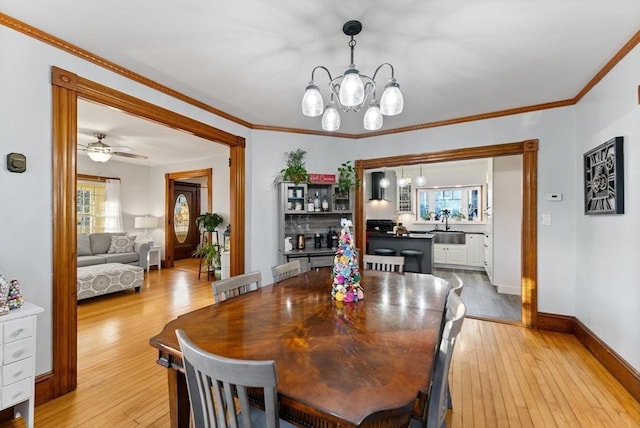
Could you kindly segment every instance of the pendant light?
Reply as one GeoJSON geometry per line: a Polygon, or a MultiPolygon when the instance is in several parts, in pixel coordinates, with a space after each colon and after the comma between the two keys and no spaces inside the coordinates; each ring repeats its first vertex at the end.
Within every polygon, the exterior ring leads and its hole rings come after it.
{"type": "Polygon", "coordinates": [[[379,186],[384,189],[388,188],[390,185],[390,181],[386,176],[386,170],[383,170],[383,178],[381,178],[379,182],[379,186]]]}
{"type": "Polygon", "coordinates": [[[404,178],[404,168],[402,165],[401,170],[401,177],[398,181],[397,183],[399,187],[404,187],[408,184],[408,180],[404,178]]]}
{"type": "Polygon", "coordinates": [[[426,178],[427,177],[423,176],[422,168],[422,164],[420,164],[420,175],[415,178],[415,182],[416,186],[424,186],[426,183],[426,178]]]}

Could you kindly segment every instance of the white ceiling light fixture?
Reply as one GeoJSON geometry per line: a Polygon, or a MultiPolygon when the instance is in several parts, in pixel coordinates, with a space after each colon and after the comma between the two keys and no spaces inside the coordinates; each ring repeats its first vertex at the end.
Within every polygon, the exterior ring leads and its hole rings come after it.
{"type": "Polygon", "coordinates": [[[401,170],[401,177],[398,181],[397,183],[399,187],[404,187],[408,184],[408,180],[404,178],[404,168],[402,165],[401,170]]]}
{"type": "Polygon", "coordinates": [[[363,119],[363,125],[366,130],[374,131],[380,129],[383,123],[383,115],[388,116],[398,115],[402,112],[404,103],[402,94],[394,75],[394,67],[388,63],[383,63],[377,67],[372,77],[360,74],[354,63],[354,50],[356,43],[353,37],[362,31],[362,25],[358,20],[347,21],[343,26],[343,33],[351,38],[348,44],[351,50],[350,65],[342,76],[334,78],[325,66],[317,66],[312,70],[311,79],[305,90],[302,100],[302,111],[305,116],[312,117],[322,116],[322,130],[331,131],[339,130],[340,120],[334,96],[337,100],[337,105],[345,112],[352,110],[357,112],[362,108],[370,94],[374,93],[363,119]],[[318,86],[314,79],[314,74],[317,69],[321,69],[327,72],[330,81],[329,86],[331,97],[331,102],[324,113],[324,102],[318,86]],[[379,70],[387,65],[391,71],[391,77],[386,84],[379,103],[376,99],[376,86],[375,79],[379,70]]]}
{"type": "Polygon", "coordinates": [[[108,161],[112,157],[111,151],[111,147],[103,143],[101,140],[107,136],[103,134],[94,134],[98,138],[98,142],[89,143],[87,146],[87,154],[93,162],[103,163],[108,161]]]}
{"type": "Polygon", "coordinates": [[[426,183],[426,178],[423,174],[422,169],[422,163],[420,166],[420,174],[415,179],[416,186],[424,186],[426,183]]]}
{"type": "Polygon", "coordinates": [[[390,185],[390,181],[386,176],[386,170],[383,170],[383,178],[380,179],[379,183],[378,183],[381,188],[385,189],[389,187],[390,185]]]}

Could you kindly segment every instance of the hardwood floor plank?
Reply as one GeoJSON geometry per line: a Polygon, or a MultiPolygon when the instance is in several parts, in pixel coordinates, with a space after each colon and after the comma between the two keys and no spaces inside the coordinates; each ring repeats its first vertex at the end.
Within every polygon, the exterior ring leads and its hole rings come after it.
{"type": "MultiPolygon", "coordinates": [[[[640,405],[573,336],[567,334],[529,330],[513,325],[494,323],[467,318],[457,341],[450,374],[453,409],[447,417],[449,427],[503,427],[639,427],[640,405]]],[[[122,293],[82,302],[78,308],[78,386],[77,390],[37,407],[35,411],[35,424],[37,428],[96,427],[169,427],[169,421],[166,370],[155,363],[157,352],[148,345],[149,338],[158,333],[166,323],[183,313],[212,304],[211,283],[205,279],[197,280],[197,259],[195,265],[180,261],[175,269],[154,270],[145,275],[145,283],[140,293],[122,293]]],[[[4,428],[25,427],[21,418],[0,425],[4,428]]]]}

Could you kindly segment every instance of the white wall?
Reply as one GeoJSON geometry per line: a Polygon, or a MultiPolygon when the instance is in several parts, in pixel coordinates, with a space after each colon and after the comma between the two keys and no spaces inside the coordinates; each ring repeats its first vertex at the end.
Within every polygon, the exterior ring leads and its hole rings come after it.
{"type": "Polygon", "coordinates": [[[493,205],[492,209],[493,239],[493,282],[499,292],[521,295],[521,286],[522,202],[522,155],[513,156],[497,157],[493,159],[493,205]]]}
{"type": "Polygon", "coordinates": [[[640,46],[636,46],[598,85],[591,90],[577,106],[577,151],[574,160],[577,166],[574,177],[577,200],[575,211],[576,224],[575,229],[577,259],[579,263],[576,273],[576,316],[581,321],[636,369],[640,371],[640,285],[640,224],[637,219],[640,214],[640,107],[638,103],[638,86],[640,82],[640,46]],[[624,159],[625,215],[584,215],[583,198],[582,154],[616,136],[624,136],[624,159]]]}

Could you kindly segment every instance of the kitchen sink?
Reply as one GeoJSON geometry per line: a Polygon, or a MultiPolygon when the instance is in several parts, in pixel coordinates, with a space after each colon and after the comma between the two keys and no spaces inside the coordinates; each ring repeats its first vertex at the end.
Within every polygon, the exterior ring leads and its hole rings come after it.
{"type": "Polygon", "coordinates": [[[455,231],[451,230],[447,231],[441,230],[432,230],[427,233],[434,234],[433,243],[440,244],[465,244],[465,233],[462,231],[455,231]]]}

